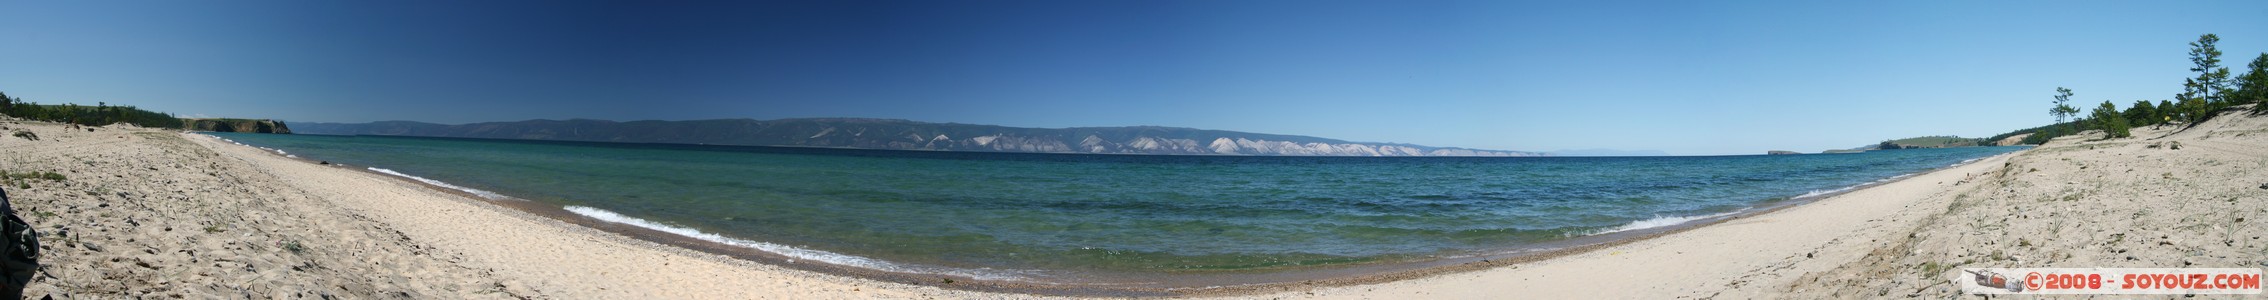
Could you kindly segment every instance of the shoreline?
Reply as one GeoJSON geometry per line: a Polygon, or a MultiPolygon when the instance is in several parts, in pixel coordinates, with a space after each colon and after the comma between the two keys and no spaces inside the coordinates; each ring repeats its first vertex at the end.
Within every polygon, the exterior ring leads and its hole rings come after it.
{"type": "Polygon", "coordinates": [[[1494,298],[1510,295],[1543,298],[1652,298],[1721,297],[1746,298],[1771,297],[1780,291],[1759,291],[1755,288],[1779,288],[1748,284],[1762,277],[1776,281],[1792,276],[1783,271],[1841,254],[1815,250],[1869,233],[1889,220],[1912,212],[1915,204],[1960,188],[1975,188],[1968,181],[2000,167],[2000,163],[2034,150],[2026,148],[1831,192],[1805,201],[1790,201],[1744,214],[1722,218],[1667,231],[1536,260],[1458,271],[1440,272],[1410,280],[1319,288],[1304,292],[1321,298],[1368,299],[1394,295],[1439,298],[1494,298]],[[1837,228],[1833,226],[1759,226],[1785,223],[1819,223],[1860,228],[1837,228]],[[1805,248],[1814,249],[1773,258],[1772,253],[1805,248]]]}
{"type": "Polygon", "coordinates": [[[316,161],[229,142],[219,137],[185,132],[169,132],[235,160],[239,160],[309,192],[380,193],[333,198],[333,204],[360,204],[346,209],[369,215],[376,221],[419,228],[401,229],[408,238],[439,245],[428,247],[459,251],[468,267],[486,270],[527,285],[538,294],[569,298],[673,298],[696,299],[763,297],[767,295],[854,294],[888,298],[976,298],[983,292],[948,289],[911,282],[888,281],[841,276],[775,264],[623,235],[612,231],[638,228],[611,223],[592,222],[553,206],[549,214],[540,203],[521,200],[494,200],[468,192],[348,165],[319,165],[316,161]]]}
{"type": "MultiPolygon", "coordinates": [[[[40,140],[0,137],[0,169],[14,173],[54,173],[53,178],[10,177],[8,193],[19,214],[41,230],[42,267],[25,292],[66,298],[534,298],[677,299],[813,298],[976,299],[1073,298],[1014,292],[987,292],[921,278],[902,282],[799,269],[641,239],[511,208],[483,198],[374,172],[339,169],[181,131],[124,127],[70,128],[62,124],[0,120],[0,127],[37,133],[40,140]]],[[[1427,299],[1564,298],[1795,298],[1872,297],[1949,298],[1966,295],[1948,279],[1962,268],[2053,267],[2251,267],[2268,264],[2268,186],[2257,178],[2268,178],[2268,117],[2232,111],[2198,125],[2137,128],[2134,138],[2106,139],[2091,131],[2054,140],[2044,146],[1975,160],[1807,202],[1650,234],[1644,238],[1506,261],[1366,277],[1373,282],[1325,281],[1204,291],[1173,290],[1178,295],[1211,298],[1427,299]]]]}
{"type": "MultiPolygon", "coordinates": [[[[1769,215],[1788,209],[1833,199],[1848,194],[2023,153],[2029,149],[1967,160],[1954,164],[1839,188],[1774,200],[1764,200],[1749,208],[1720,214],[1684,216],[1693,219],[1670,225],[1572,237],[1483,254],[1339,266],[1302,270],[1174,275],[1177,282],[1241,282],[1232,284],[1201,286],[1176,286],[1153,283],[1057,283],[1011,280],[980,279],[973,276],[895,271],[824,262],[817,263],[786,254],[710,240],[609,220],[602,220],[570,211],[562,206],[524,200],[442,183],[401,173],[376,170],[374,166],[322,165],[391,179],[431,191],[461,197],[460,201],[481,203],[535,217],[663,247],[714,255],[755,263],[860,280],[935,287],[963,291],[1038,296],[1124,297],[1195,296],[1253,296],[1267,293],[1374,285],[1485,271],[1547,261],[1628,245],[1740,220],[1769,215]]],[[[215,136],[187,133],[241,146],[274,157],[318,167],[317,160],[302,158],[275,150],[246,145],[215,136]]]]}

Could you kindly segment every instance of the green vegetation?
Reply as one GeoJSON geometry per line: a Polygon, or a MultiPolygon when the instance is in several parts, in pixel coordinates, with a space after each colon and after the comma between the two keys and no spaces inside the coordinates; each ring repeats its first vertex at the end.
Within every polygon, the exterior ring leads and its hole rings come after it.
{"type": "Polygon", "coordinates": [[[1966,138],[1955,136],[1926,136],[1885,141],[1873,147],[1876,149],[1897,149],[1962,147],[1985,145],[1992,141],[1982,139],[1966,138]]]}
{"type": "Polygon", "coordinates": [[[14,180],[17,179],[38,179],[54,181],[62,181],[68,179],[64,175],[52,172],[18,172],[0,171],[0,179],[14,180]]]}
{"type": "MultiPolygon", "coordinates": [[[[2193,100],[2198,103],[2210,103],[2223,101],[2224,96],[2229,90],[2227,83],[2229,75],[2229,69],[2219,66],[2221,53],[2215,45],[2219,39],[2215,34],[2205,34],[2196,42],[2190,43],[2190,60],[2196,65],[2190,71],[2198,73],[2197,77],[2185,80],[2184,92],[2176,97],[2187,108],[2193,100]]],[[[2185,117],[2190,118],[2190,122],[2201,121],[2201,116],[2204,111],[2192,111],[2184,109],[2185,117]]]]}
{"type": "Polygon", "coordinates": [[[1997,141],[2019,135],[2031,134],[2020,141],[2019,144],[2028,144],[2035,145],[2043,143],[2049,139],[2062,135],[2063,128],[2067,128],[2067,123],[2056,123],[2037,127],[2021,129],[1993,136],[1986,139],[1992,141],[1997,141]]]}
{"type": "Polygon", "coordinates": [[[2073,90],[2059,86],[2056,90],[2057,94],[2054,98],[2053,104],[2055,104],[2050,110],[2050,114],[2055,117],[2058,124],[2061,124],[2071,117],[2079,114],[2079,109],[2068,105],[2070,98],[2073,94],[2073,90]]]}
{"type": "Polygon", "coordinates": [[[101,126],[124,122],[144,127],[163,128],[178,128],[182,126],[182,120],[169,114],[142,110],[132,106],[110,106],[104,102],[98,102],[98,106],[88,107],[75,104],[46,105],[29,102],[0,93],[0,114],[34,120],[66,123],[93,126],[101,126]]]}
{"type": "Polygon", "coordinates": [[[2238,78],[2236,82],[2237,88],[2235,92],[2230,95],[2230,100],[2239,104],[2248,103],[2256,103],[2263,104],[2254,106],[2255,112],[2268,112],[2268,53],[2262,53],[2248,64],[2247,74],[2238,78]]]}
{"type": "Polygon", "coordinates": [[[66,176],[49,171],[29,172],[13,172],[0,170],[0,182],[4,182],[6,186],[13,186],[19,189],[30,189],[29,181],[34,180],[62,181],[67,180],[66,176]]]}
{"type": "Polygon", "coordinates": [[[1932,276],[1936,276],[1950,270],[1955,265],[1947,264],[1940,264],[1936,262],[1925,262],[1918,267],[1922,273],[1932,276]]]}
{"type": "Polygon", "coordinates": [[[2056,123],[2045,126],[2017,130],[1988,138],[1995,141],[2018,135],[2029,134],[2021,143],[2026,144],[2040,144],[2056,137],[2094,129],[2106,130],[2107,138],[2129,137],[2131,127],[2172,124],[2194,126],[2229,108],[2245,104],[2262,103],[2253,108],[2260,113],[2268,113],[2268,53],[2263,53],[2249,64],[2246,74],[2232,78],[2230,69],[2220,66],[2222,52],[2216,47],[2219,37],[2213,34],[2204,34],[2195,42],[2190,43],[2189,57],[2194,66],[2188,69],[2198,75],[2184,79],[2184,92],[2176,95],[2173,100],[2160,100],[2153,106],[2149,100],[2138,100],[2124,111],[2119,111],[2112,102],[2106,101],[2085,119],[2070,119],[2080,111],[2068,105],[2072,92],[2069,88],[2058,87],[2050,114],[2056,118],[2056,123]]]}
{"type": "Polygon", "coordinates": [[[305,251],[305,247],[300,243],[296,241],[287,241],[281,243],[280,247],[292,253],[297,254],[301,254],[305,251]]]}
{"type": "Polygon", "coordinates": [[[2105,101],[2094,110],[2091,118],[2094,122],[2091,122],[2092,127],[2101,129],[2106,132],[2106,139],[2111,138],[2117,138],[2130,137],[2129,126],[2128,119],[2121,115],[2114,104],[2109,101],[2105,101]]]}
{"type": "Polygon", "coordinates": [[[2120,115],[2126,120],[2128,124],[2137,126],[2155,123],[2159,118],[2159,112],[2149,100],[2138,100],[2120,115]]]}

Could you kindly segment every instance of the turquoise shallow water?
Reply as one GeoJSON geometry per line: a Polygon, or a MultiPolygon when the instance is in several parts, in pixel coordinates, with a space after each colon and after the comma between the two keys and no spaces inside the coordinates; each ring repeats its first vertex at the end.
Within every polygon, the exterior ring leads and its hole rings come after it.
{"type": "Polygon", "coordinates": [[[1244,272],[1400,261],[1486,253],[1572,237],[1663,226],[1730,213],[1801,195],[1817,194],[2020,149],[2013,147],[1893,150],[1853,154],[1768,156],[1447,158],[1155,156],[940,152],[383,137],[212,133],[248,145],[277,149],[296,156],[361,166],[506,197],[559,205],[579,214],[803,258],[876,268],[1010,278],[1047,272],[1173,273],[1244,272]]]}

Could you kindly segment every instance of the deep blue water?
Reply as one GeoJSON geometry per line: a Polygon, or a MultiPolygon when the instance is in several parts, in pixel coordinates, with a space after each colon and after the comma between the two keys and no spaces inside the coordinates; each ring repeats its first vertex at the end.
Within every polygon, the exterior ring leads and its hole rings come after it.
{"type": "Polygon", "coordinates": [[[580,214],[816,260],[905,271],[1011,276],[1036,270],[1153,273],[1252,271],[1414,260],[1483,253],[1572,237],[1670,225],[1700,217],[1720,215],[1806,194],[1830,191],[2020,149],[2011,147],[1892,150],[1854,154],[1667,157],[1392,158],[1338,157],[1160,156],[942,152],[488,140],[431,138],[213,133],[218,136],[303,157],[369,167],[516,198],[559,205],[580,214]]]}

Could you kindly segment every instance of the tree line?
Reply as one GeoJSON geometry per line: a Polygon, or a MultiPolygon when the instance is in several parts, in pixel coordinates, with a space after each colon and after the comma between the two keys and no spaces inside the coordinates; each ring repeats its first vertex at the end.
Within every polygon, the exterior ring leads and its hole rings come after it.
{"type": "Polygon", "coordinates": [[[2184,79],[2184,91],[2167,100],[2137,100],[2122,111],[2115,103],[2107,100],[2093,108],[2089,114],[2081,116],[2081,109],[2070,104],[2073,90],[2058,86],[2049,112],[2056,120],[2056,124],[2019,130],[1990,138],[1996,140],[2027,133],[2033,134],[2023,139],[2022,144],[2041,144],[2055,137],[2091,130],[2105,130],[2107,138],[2130,137],[2132,127],[2177,125],[2192,126],[2207,120],[2222,111],[2246,104],[2262,103],[2253,107],[2255,113],[2268,113],[2268,53],[2262,53],[2246,66],[2246,72],[2240,76],[2232,76],[2229,68],[2221,66],[2223,52],[2215,47],[2220,38],[2214,34],[2203,34],[2197,41],[2187,44],[2191,47],[2189,54],[2193,66],[2189,70],[2198,75],[2184,79]]]}
{"type": "Polygon", "coordinates": [[[98,102],[97,106],[89,107],[76,104],[47,105],[26,101],[20,98],[6,96],[5,92],[0,92],[0,114],[33,120],[55,122],[93,126],[101,126],[119,123],[128,123],[143,127],[164,128],[182,128],[183,120],[170,114],[143,110],[133,106],[111,106],[104,102],[98,102]]]}

